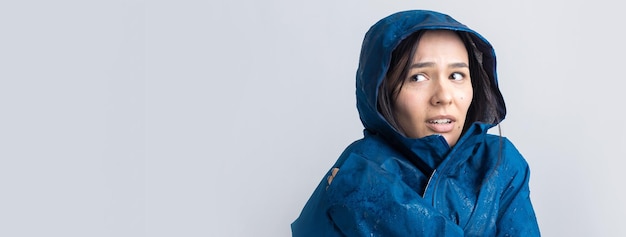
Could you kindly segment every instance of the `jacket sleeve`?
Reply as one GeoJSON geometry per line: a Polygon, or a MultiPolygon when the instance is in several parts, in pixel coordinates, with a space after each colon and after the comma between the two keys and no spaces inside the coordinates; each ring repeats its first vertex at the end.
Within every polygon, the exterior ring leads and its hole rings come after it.
{"type": "Polygon", "coordinates": [[[506,150],[507,161],[505,161],[504,172],[509,174],[508,184],[503,193],[500,200],[500,215],[497,222],[497,236],[520,236],[529,237],[540,236],[540,232],[530,197],[529,183],[530,171],[527,163],[517,149],[507,140],[508,146],[506,150]]]}
{"type": "Polygon", "coordinates": [[[405,183],[397,172],[390,172],[379,165],[356,154],[351,154],[341,167],[328,189],[328,198],[330,206],[328,213],[337,229],[347,236],[463,236],[463,230],[457,225],[442,215],[429,204],[417,193],[405,183]]]}

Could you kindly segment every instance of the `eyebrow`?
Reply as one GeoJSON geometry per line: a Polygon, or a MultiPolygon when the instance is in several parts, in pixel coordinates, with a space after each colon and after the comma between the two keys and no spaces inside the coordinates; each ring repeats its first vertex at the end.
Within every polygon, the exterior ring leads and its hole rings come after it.
{"type": "MultiPolygon", "coordinates": [[[[435,63],[431,62],[419,62],[421,63],[416,63],[411,65],[410,68],[419,68],[430,67],[434,67],[435,65],[435,63]]],[[[457,63],[453,63],[448,66],[450,68],[461,68],[465,67],[469,68],[468,64],[467,64],[463,62],[459,62],[457,63]]]]}

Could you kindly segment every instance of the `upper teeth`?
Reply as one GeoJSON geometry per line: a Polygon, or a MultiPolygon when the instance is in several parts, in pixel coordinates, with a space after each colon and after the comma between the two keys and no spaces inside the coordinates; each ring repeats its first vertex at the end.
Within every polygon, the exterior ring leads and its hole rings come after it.
{"type": "Polygon", "coordinates": [[[438,124],[451,123],[451,120],[449,119],[437,119],[435,120],[431,120],[430,123],[438,124]]]}

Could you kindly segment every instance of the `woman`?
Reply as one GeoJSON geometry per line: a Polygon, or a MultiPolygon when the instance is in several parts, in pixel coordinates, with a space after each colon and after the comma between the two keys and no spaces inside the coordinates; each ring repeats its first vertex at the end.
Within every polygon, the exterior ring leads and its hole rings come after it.
{"type": "Polygon", "coordinates": [[[495,53],[489,42],[480,35],[447,15],[431,11],[415,10],[395,13],[377,22],[367,33],[363,43],[357,77],[357,106],[364,128],[364,137],[347,147],[312,195],[292,227],[293,236],[539,236],[539,230],[529,195],[529,169],[525,160],[508,139],[487,133],[488,129],[499,124],[505,117],[505,104],[497,85],[495,53]]]}

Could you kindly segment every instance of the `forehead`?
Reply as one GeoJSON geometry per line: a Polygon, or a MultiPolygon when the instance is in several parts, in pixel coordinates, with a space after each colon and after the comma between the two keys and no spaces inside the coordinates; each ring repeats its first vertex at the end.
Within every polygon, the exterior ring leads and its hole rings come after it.
{"type": "Polygon", "coordinates": [[[452,31],[446,30],[428,30],[430,31],[425,31],[417,43],[416,51],[415,53],[416,55],[427,56],[425,55],[436,56],[461,57],[466,60],[467,58],[467,50],[460,36],[456,33],[452,31]]]}
{"type": "Polygon", "coordinates": [[[449,30],[425,30],[422,34],[420,41],[439,41],[443,40],[448,41],[456,41],[462,43],[462,41],[460,37],[456,32],[449,30]]]}

